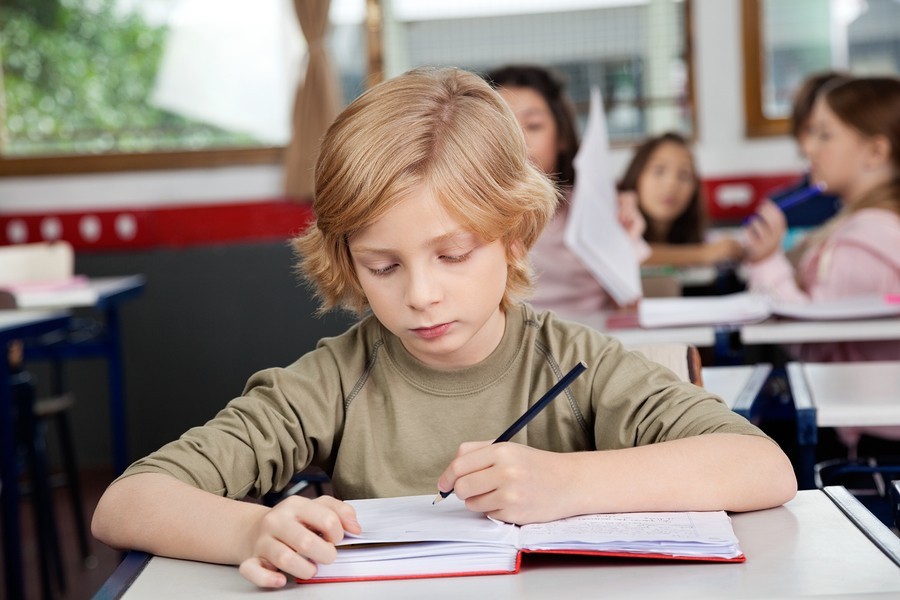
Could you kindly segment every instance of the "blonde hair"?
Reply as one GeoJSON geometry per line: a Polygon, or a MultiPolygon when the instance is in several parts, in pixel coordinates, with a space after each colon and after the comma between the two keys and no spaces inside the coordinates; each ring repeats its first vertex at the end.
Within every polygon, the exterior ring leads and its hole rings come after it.
{"type": "Polygon", "coordinates": [[[514,117],[502,98],[477,75],[456,69],[418,69],[389,80],[365,92],[340,114],[324,136],[315,172],[314,223],[292,242],[299,259],[297,269],[312,287],[320,302],[320,314],[338,306],[361,315],[369,305],[357,278],[347,241],[424,184],[445,208],[459,222],[486,241],[503,240],[509,266],[502,306],[506,308],[531,290],[532,283],[528,253],[556,209],[559,195],[553,184],[527,161],[523,135],[514,117]]]}

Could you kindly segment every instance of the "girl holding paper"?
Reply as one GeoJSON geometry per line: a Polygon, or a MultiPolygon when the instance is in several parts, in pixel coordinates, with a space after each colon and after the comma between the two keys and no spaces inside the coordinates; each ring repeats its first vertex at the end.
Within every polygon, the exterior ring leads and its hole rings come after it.
{"type": "MultiPolygon", "coordinates": [[[[531,252],[532,264],[537,278],[531,303],[539,309],[548,309],[567,314],[587,314],[616,307],[615,302],[581,260],[564,242],[566,226],[570,210],[570,200],[575,178],[574,158],[579,146],[574,107],[565,90],[562,80],[546,68],[530,65],[512,65],[490,71],[485,77],[511,108],[524,134],[529,160],[544,173],[550,176],[561,189],[564,199],[531,252]]],[[[624,194],[619,197],[619,220],[633,241],[640,261],[650,252],[641,238],[645,222],[637,209],[635,195],[624,194]]]]}

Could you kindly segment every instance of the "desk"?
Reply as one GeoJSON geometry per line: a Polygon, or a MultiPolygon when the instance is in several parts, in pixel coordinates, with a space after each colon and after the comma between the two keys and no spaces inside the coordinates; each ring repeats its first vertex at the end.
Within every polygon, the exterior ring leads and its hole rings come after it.
{"type": "Polygon", "coordinates": [[[701,347],[711,347],[715,345],[716,339],[716,328],[710,325],[675,327],[643,328],[637,325],[637,316],[635,311],[614,311],[591,314],[560,314],[560,318],[583,324],[619,340],[626,346],[633,346],[666,343],[681,343],[701,347]],[[609,321],[631,322],[633,325],[609,327],[609,321]]]}
{"type": "Polygon", "coordinates": [[[740,326],[740,336],[742,344],[781,344],[798,343],[900,340],[900,318],[896,317],[884,318],[824,321],[771,318],[759,323],[748,323],[740,326]]]}
{"type": "Polygon", "coordinates": [[[787,372],[792,395],[797,413],[797,417],[802,469],[811,480],[813,476],[818,427],[900,425],[900,362],[885,361],[850,363],[788,363],[787,372]]]}
{"type": "Polygon", "coordinates": [[[733,515],[734,529],[748,560],[742,564],[686,563],[581,557],[527,556],[521,574],[462,578],[298,585],[293,583],[279,591],[261,591],[240,577],[237,568],[131,554],[100,591],[96,598],[114,598],[124,591],[123,600],[200,598],[205,597],[224,598],[265,597],[322,599],[329,598],[376,600],[380,598],[397,599],[490,598],[497,600],[516,598],[658,598],[690,600],[732,598],[782,598],[802,596],[855,597],[896,598],[900,591],[900,540],[875,519],[868,519],[864,508],[842,488],[802,491],[785,506],[767,510],[733,515]]]}
{"type": "Polygon", "coordinates": [[[749,420],[756,408],[755,402],[772,369],[772,364],[761,363],[754,365],[722,366],[702,367],[703,387],[722,398],[731,409],[749,420]]]}
{"type": "Polygon", "coordinates": [[[129,464],[125,397],[119,309],[120,303],[137,296],[143,291],[144,277],[140,275],[131,276],[99,278],[89,280],[88,287],[28,294],[17,294],[13,295],[17,308],[43,308],[54,307],[77,308],[91,308],[103,312],[104,330],[101,335],[81,342],[74,343],[64,342],[51,346],[31,345],[26,349],[26,360],[57,360],[98,357],[106,359],[108,376],[110,421],[114,468],[116,473],[121,473],[129,464]]]}
{"type": "Polygon", "coordinates": [[[0,311],[0,392],[0,481],[2,513],[3,550],[7,598],[23,597],[24,590],[22,567],[21,534],[19,512],[19,502],[18,471],[16,467],[16,429],[12,412],[13,401],[9,380],[9,371],[6,352],[10,341],[42,334],[67,327],[70,318],[66,311],[5,311],[0,311]]]}

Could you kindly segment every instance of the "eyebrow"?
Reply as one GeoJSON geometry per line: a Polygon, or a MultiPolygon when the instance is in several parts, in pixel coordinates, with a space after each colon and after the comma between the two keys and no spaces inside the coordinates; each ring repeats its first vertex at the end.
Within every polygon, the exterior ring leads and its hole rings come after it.
{"type": "MultiPolygon", "coordinates": [[[[427,241],[425,245],[429,247],[436,247],[452,241],[459,243],[455,238],[459,238],[467,236],[475,237],[473,233],[463,229],[459,229],[443,234],[427,241]]],[[[378,254],[391,254],[395,252],[392,248],[380,248],[364,246],[356,247],[351,246],[350,250],[357,253],[378,254]]]]}

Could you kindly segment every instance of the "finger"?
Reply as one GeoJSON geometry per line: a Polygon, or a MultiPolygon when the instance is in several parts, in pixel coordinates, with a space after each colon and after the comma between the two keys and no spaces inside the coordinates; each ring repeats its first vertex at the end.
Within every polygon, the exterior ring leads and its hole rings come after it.
{"type": "Polygon", "coordinates": [[[340,525],[336,530],[326,531],[321,531],[325,539],[333,543],[337,543],[343,539],[343,532],[346,531],[357,534],[362,532],[362,528],[357,518],[355,509],[349,504],[331,496],[320,496],[313,501],[319,503],[331,510],[339,517],[340,525]]]}
{"type": "Polygon", "coordinates": [[[268,588],[279,588],[284,586],[287,582],[287,577],[267,561],[256,557],[252,557],[247,559],[240,564],[239,571],[243,577],[259,587],[268,588]]]}
{"type": "MultiPolygon", "coordinates": [[[[259,558],[269,562],[272,567],[290,575],[302,579],[308,579],[314,576],[316,572],[316,563],[321,562],[325,564],[333,562],[333,558],[329,558],[326,552],[321,552],[317,548],[313,537],[320,544],[329,546],[333,555],[337,555],[334,547],[323,540],[309,530],[303,530],[309,539],[305,541],[294,540],[289,543],[281,539],[272,539],[261,549],[259,558]],[[311,555],[324,554],[326,559],[320,560],[311,555]]],[[[285,535],[284,538],[291,538],[291,535],[285,535]]]]}
{"type": "Polygon", "coordinates": [[[457,457],[473,452],[485,447],[492,445],[495,442],[491,441],[473,441],[471,442],[463,442],[458,448],[457,457]]]}
{"type": "Polygon", "coordinates": [[[487,453],[480,451],[493,446],[493,442],[482,441],[480,442],[467,442],[460,445],[457,456],[440,475],[438,482],[438,490],[445,492],[453,490],[457,479],[473,471],[485,468],[491,464],[487,453]]]}

